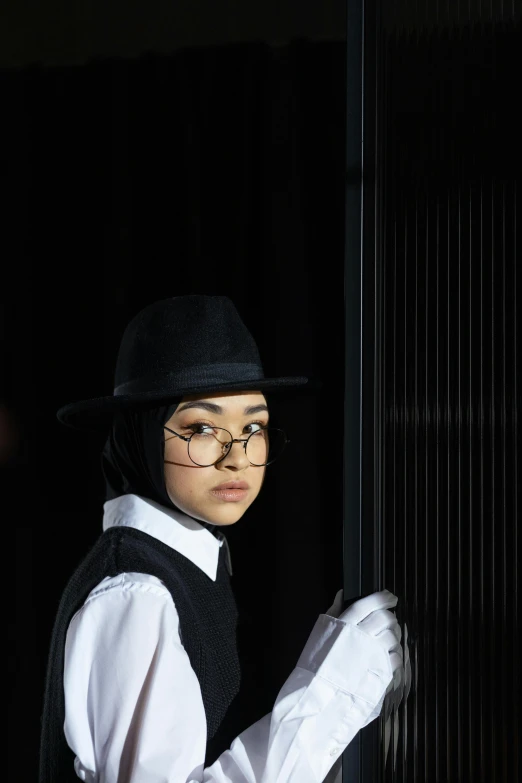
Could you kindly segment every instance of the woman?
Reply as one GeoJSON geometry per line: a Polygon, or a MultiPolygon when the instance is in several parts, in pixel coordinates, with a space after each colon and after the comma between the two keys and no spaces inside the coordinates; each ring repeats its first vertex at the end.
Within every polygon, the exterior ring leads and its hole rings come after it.
{"type": "Polygon", "coordinates": [[[184,296],[162,300],[145,308],[127,325],[118,354],[113,395],[69,404],[57,412],[61,423],[77,428],[105,428],[110,431],[101,458],[107,489],[102,534],[73,575],[62,596],[52,636],[42,723],[40,783],[79,779],[93,783],[184,783],[200,781],[320,783],[356,732],[380,714],[387,687],[402,662],[401,631],[391,610],[398,599],[385,590],[357,601],[339,617],[341,590],[330,614],[320,615],[295,668],[279,693],[272,711],[251,725],[245,724],[243,707],[248,701],[248,680],[240,694],[241,670],[237,644],[238,613],[231,585],[231,559],[222,529],[237,522],[259,494],[267,467],[282,453],[286,439],[283,432],[270,426],[266,392],[306,388],[307,378],[265,378],[256,344],[228,297],[184,296]]]}

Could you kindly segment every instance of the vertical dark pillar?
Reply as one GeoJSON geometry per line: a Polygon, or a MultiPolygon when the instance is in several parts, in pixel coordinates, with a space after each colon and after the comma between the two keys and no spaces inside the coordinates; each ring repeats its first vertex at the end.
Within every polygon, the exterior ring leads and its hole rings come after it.
{"type": "MultiPolygon", "coordinates": [[[[345,422],[344,463],[344,494],[343,507],[344,529],[343,543],[344,595],[346,600],[361,594],[362,590],[360,557],[361,553],[361,433],[362,429],[361,398],[362,370],[361,366],[362,304],[361,288],[362,276],[361,240],[362,236],[361,212],[362,206],[362,108],[363,0],[347,0],[347,101],[346,144],[346,221],[344,302],[345,312],[345,386],[344,409],[345,422]]],[[[356,736],[343,755],[343,783],[361,783],[361,756],[360,735],[356,736]]]]}
{"type": "MultiPolygon", "coordinates": [[[[382,189],[380,185],[382,139],[377,108],[381,83],[378,77],[381,67],[379,4],[374,0],[349,0],[347,16],[347,122],[345,292],[346,355],[345,378],[344,568],[344,593],[348,599],[390,586],[382,582],[380,442],[382,421],[380,388],[381,370],[379,334],[381,328],[382,298],[380,267],[381,263],[380,232],[382,189]]],[[[379,779],[380,726],[377,720],[364,729],[347,748],[343,756],[343,783],[370,783],[379,779]]]]}

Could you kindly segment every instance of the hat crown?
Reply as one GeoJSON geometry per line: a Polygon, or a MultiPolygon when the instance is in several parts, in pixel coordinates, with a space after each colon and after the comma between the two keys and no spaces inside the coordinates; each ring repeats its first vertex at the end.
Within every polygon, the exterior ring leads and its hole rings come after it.
{"type": "Polygon", "coordinates": [[[61,407],[57,412],[58,420],[72,428],[106,431],[115,412],[144,405],[160,405],[188,395],[219,391],[282,391],[286,389],[313,389],[317,384],[311,385],[306,377],[265,377],[257,345],[241,318],[233,302],[226,296],[186,295],[161,300],[150,304],[135,315],[123,331],[114,374],[115,386],[112,395],[77,401],[61,407]]]}
{"type": "Polygon", "coordinates": [[[263,378],[262,363],[257,346],[251,334],[243,322],[233,302],[227,296],[187,295],[168,298],[155,302],[141,310],[128,324],[123,334],[115,368],[115,394],[129,392],[131,384],[139,383],[142,389],[155,387],[167,377],[187,375],[196,378],[198,371],[206,372],[227,366],[242,365],[247,372],[263,378]]]}

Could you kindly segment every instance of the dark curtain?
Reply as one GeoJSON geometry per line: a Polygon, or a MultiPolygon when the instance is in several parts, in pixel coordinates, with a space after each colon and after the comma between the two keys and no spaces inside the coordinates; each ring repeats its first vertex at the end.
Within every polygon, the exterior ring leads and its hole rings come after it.
{"type": "Polygon", "coordinates": [[[191,293],[231,295],[260,347],[266,374],[310,374],[324,378],[322,393],[296,401],[272,398],[274,417],[292,440],[283,461],[272,466],[260,498],[229,534],[238,600],[256,619],[251,644],[256,686],[249,723],[270,710],[319,613],[327,609],[341,583],[342,492],[343,304],[345,56],[344,44],[296,41],[278,49],[263,43],[183,50],[169,56],[145,55],[135,60],[93,60],[82,66],[46,68],[39,65],[1,73],[9,210],[3,242],[3,260],[12,280],[6,299],[6,324],[11,331],[6,367],[10,385],[3,396],[17,418],[21,447],[4,469],[14,509],[7,521],[18,542],[15,579],[10,588],[17,594],[16,616],[9,617],[11,779],[34,781],[46,656],[54,614],[66,579],[101,530],[103,491],[98,459],[104,438],[68,431],[55,420],[55,409],[70,400],[112,393],[112,373],[121,334],[130,317],[155,298],[191,293]]]}

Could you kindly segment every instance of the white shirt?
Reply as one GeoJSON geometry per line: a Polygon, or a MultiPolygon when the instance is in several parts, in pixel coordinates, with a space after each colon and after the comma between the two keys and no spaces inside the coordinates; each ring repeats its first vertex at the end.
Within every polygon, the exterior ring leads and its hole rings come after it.
{"type": "MultiPolygon", "coordinates": [[[[321,783],[344,749],[362,727],[354,685],[350,680],[348,654],[351,627],[339,619],[320,614],[296,665],[280,691],[271,712],[243,731],[210,767],[204,768],[207,735],[206,720],[200,685],[179,636],[179,618],[170,593],[158,578],[144,573],[120,573],[103,579],[71,620],[66,637],[64,676],[65,704],[65,737],[75,756],[74,768],[79,780],[98,783],[321,783]]],[[[219,530],[216,536],[192,518],[130,493],[104,503],[103,530],[118,525],[129,526],[148,533],[184,555],[215,581],[220,548],[226,540],[219,530]]]]}

